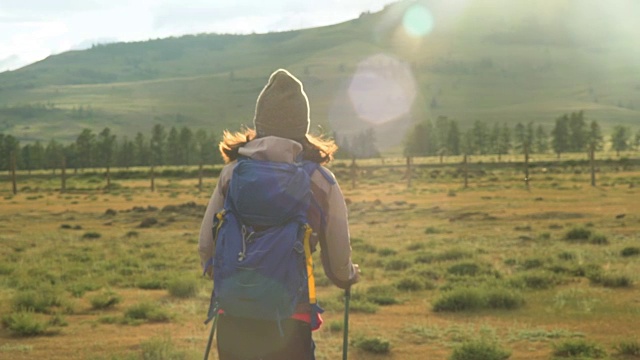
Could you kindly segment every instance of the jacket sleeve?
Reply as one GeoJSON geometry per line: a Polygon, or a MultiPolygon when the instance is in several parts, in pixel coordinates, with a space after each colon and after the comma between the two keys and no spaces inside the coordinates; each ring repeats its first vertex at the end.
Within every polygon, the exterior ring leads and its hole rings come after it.
{"type": "Polygon", "coordinates": [[[213,221],[215,214],[223,209],[226,190],[228,184],[230,172],[227,165],[222,171],[212,195],[209,200],[201,225],[199,237],[199,243],[198,247],[202,270],[205,273],[209,272],[215,250],[215,246],[213,236],[213,221]]]}
{"type": "MultiPolygon", "coordinates": [[[[330,184],[323,176],[317,172],[313,175],[318,179],[315,183],[324,182],[321,193],[317,195],[324,217],[324,226],[318,235],[321,249],[321,258],[325,273],[330,280],[337,286],[344,289],[348,287],[359,280],[358,268],[352,262],[347,208],[343,194],[334,176],[334,183],[330,184]]],[[[334,175],[325,168],[321,169],[332,177],[334,175]]]]}

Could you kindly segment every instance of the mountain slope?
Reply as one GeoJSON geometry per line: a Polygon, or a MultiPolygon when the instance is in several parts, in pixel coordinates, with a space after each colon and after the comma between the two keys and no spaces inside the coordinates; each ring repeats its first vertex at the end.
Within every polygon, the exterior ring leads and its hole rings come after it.
{"type": "MultiPolygon", "coordinates": [[[[281,67],[288,68],[302,79],[309,94],[314,124],[343,134],[374,126],[386,144],[398,144],[411,123],[422,118],[443,115],[457,119],[464,129],[476,120],[517,123],[532,121],[549,125],[562,113],[584,109],[588,119],[597,119],[606,130],[617,124],[638,126],[640,118],[640,50],[637,40],[638,27],[631,25],[639,13],[623,9],[605,10],[594,0],[581,1],[578,9],[573,1],[514,2],[505,0],[441,1],[405,1],[389,6],[380,13],[364,14],[358,19],[327,27],[267,34],[235,35],[204,34],[142,42],[101,45],[88,50],[63,53],[15,71],[0,73],[0,132],[13,135],[25,141],[40,139],[73,140],[85,126],[98,131],[108,125],[118,135],[149,132],[153,124],[222,130],[251,124],[255,99],[271,71],[281,67]],[[394,120],[381,124],[367,120],[363,114],[393,109],[398,94],[379,96],[373,105],[353,98],[352,80],[374,76],[389,84],[378,89],[383,92],[396,86],[397,75],[407,68],[413,78],[398,86],[416,88],[409,112],[399,112],[394,120]],[[434,22],[432,31],[421,37],[409,36],[413,27],[407,20],[416,8],[426,12],[434,22]],[[631,18],[622,21],[625,11],[631,18]]],[[[426,17],[413,24],[422,27],[430,18],[426,17]]]]}

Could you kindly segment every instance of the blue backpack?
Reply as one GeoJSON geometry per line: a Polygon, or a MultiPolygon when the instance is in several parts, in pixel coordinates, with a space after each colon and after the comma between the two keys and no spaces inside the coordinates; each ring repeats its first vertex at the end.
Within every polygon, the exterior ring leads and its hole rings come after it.
{"type": "MultiPolygon", "coordinates": [[[[316,163],[307,161],[295,164],[255,160],[240,157],[233,171],[223,210],[217,214],[214,220],[214,231],[215,252],[213,259],[214,286],[209,313],[209,321],[214,317],[219,309],[232,316],[280,321],[289,317],[294,313],[298,303],[309,302],[313,311],[321,311],[316,303],[312,261],[309,240],[312,230],[307,221],[307,212],[313,200],[310,188],[310,175],[321,167],[316,163]]],[[[334,180],[323,173],[326,179],[334,180]]]]}

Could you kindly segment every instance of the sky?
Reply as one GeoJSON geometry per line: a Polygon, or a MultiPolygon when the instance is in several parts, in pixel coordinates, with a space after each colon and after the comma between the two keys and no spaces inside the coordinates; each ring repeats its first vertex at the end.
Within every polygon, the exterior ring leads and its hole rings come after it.
{"type": "Polygon", "coordinates": [[[187,34],[208,33],[231,33],[235,34],[260,33],[314,27],[333,24],[356,18],[364,11],[376,12],[394,0],[0,0],[0,71],[14,70],[49,56],[71,50],[88,48],[97,43],[140,41],[187,34]]]}

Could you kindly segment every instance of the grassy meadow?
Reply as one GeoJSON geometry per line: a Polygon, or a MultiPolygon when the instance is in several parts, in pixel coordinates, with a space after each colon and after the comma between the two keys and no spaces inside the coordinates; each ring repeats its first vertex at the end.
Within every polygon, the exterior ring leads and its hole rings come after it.
{"type": "MultiPolygon", "coordinates": [[[[352,289],[349,358],[354,359],[488,359],[639,358],[640,280],[640,169],[611,166],[600,170],[597,187],[590,187],[588,171],[577,167],[533,168],[529,191],[524,187],[520,170],[504,168],[473,171],[465,189],[457,167],[415,168],[409,189],[403,167],[389,167],[402,161],[386,158],[386,167],[361,167],[354,189],[347,163],[336,162],[332,168],[341,183],[349,208],[354,261],[360,264],[363,280],[352,289]]],[[[104,191],[104,180],[99,177],[73,177],[68,182],[69,193],[58,193],[59,179],[43,176],[20,182],[18,195],[11,194],[11,183],[3,179],[0,186],[0,359],[201,359],[209,328],[203,325],[212,283],[200,277],[197,245],[200,222],[215,179],[206,179],[204,192],[198,192],[197,179],[157,178],[155,192],[150,192],[147,179],[114,180],[111,191],[104,191]]],[[[343,294],[324,277],[318,260],[316,271],[320,303],[326,309],[323,328],[314,334],[318,360],[341,358],[343,294]]]]}

